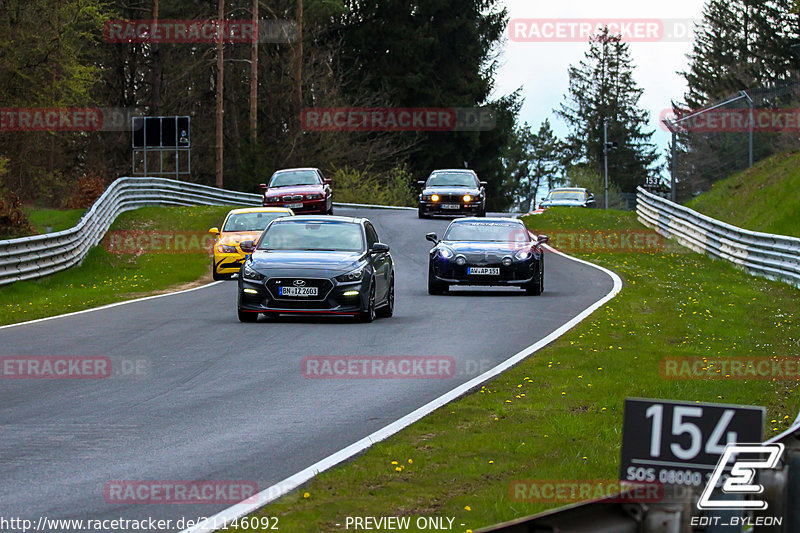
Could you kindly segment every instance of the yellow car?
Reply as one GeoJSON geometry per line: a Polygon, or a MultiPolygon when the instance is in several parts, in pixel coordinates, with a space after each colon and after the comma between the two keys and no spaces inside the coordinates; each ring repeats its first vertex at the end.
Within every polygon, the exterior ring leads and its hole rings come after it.
{"type": "Polygon", "coordinates": [[[214,280],[230,279],[233,274],[238,274],[246,255],[239,246],[241,242],[250,240],[256,241],[271,221],[277,218],[295,215],[291,209],[280,207],[258,207],[231,210],[226,217],[221,231],[216,226],[208,231],[217,237],[213,249],[213,257],[212,274],[214,280]]]}

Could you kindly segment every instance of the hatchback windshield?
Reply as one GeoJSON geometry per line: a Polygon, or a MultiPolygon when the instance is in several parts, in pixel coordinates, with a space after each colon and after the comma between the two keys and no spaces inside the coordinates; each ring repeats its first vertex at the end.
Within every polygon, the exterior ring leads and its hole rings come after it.
{"type": "Polygon", "coordinates": [[[426,186],[445,186],[468,187],[477,187],[478,185],[475,178],[471,173],[459,172],[452,172],[448,173],[437,173],[432,175],[428,178],[426,186]]]}
{"type": "Polygon", "coordinates": [[[315,171],[310,170],[294,171],[281,172],[273,175],[269,184],[269,187],[280,187],[300,185],[316,185],[321,183],[319,177],[315,171]]]}
{"type": "Polygon", "coordinates": [[[529,242],[530,238],[526,228],[520,224],[508,223],[474,222],[458,222],[450,225],[445,235],[443,240],[448,241],[499,242],[529,242]]]}
{"type": "Polygon", "coordinates": [[[258,246],[258,250],[292,250],[315,251],[345,251],[356,252],[365,250],[361,224],[348,222],[306,221],[288,221],[275,222],[265,233],[258,246]]]}
{"type": "Polygon", "coordinates": [[[269,224],[273,220],[280,217],[288,216],[288,213],[280,212],[259,212],[255,213],[247,213],[231,214],[227,219],[222,231],[229,232],[258,231],[263,231],[269,224]]]}

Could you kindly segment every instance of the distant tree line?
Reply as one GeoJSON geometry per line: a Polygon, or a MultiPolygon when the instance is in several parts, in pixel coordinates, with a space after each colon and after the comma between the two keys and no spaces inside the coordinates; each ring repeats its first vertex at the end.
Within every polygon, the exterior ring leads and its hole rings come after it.
{"type": "MultiPolygon", "coordinates": [[[[406,169],[408,182],[424,177],[433,167],[472,167],[488,182],[494,209],[503,209],[511,202],[502,155],[514,138],[520,93],[493,99],[494,75],[508,15],[497,0],[259,0],[176,0],[168,2],[153,0],[0,0],[0,107],[93,106],[134,109],[145,115],[191,115],[192,181],[209,184],[216,183],[216,99],[219,80],[223,89],[224,187],[252,191],[276,169],[296,165],[318,166],[331,173],[340,168],[367,169],[393,183],[398,168],[406,169]],[[300,126],[300,110],[311,107],[381,107],[492,107],[497,125],[488,131],[424,132],[370,132],[304,131],[300,126]],[[219,77],[217,43],[108,42],[103,33],[108,20],[215,20],[221,10],[227,20],[250,20],[257,5],[259,19],[302,24],[299,42],[261,42],[254,51],[249,42],[224,44],[222,77],[219,77]]],[[[131,145],[129,132],[0,132],[0,154],[9,160],[0,187],[14,192],[25,201],[64,206],[80,178],[90,173],[111,179],[131,172],[131,145]]]]}

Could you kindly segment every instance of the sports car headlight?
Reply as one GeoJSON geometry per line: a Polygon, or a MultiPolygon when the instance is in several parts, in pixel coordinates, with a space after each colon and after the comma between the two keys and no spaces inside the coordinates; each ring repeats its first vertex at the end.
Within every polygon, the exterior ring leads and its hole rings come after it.
{"type": "Polygon", "coordinates": [[[337,276],[335,279],[340,282],[350,282],[357,281],[362,279],[364,274],[364,268],[359,268],[347,273],[337,276]]]}
{"type": "Polygon", "coordinates": [[[529,259],[532,255],[532,253],[528,250],[520,250],[515,253],[515,258],[519,260],[524,260],[522,261],[529,259]]]}
{"type": "Polygon", "coordinates": [[[267,200],[269,202],[280,202],[281,200],[281,198],[279,197],[268,197],[267,200]]]}
{"type": "Polygon", "coordinates": [[[440,248],[438,253],[441,257],[445,259],[449,259],[453,257],[454,253],[451,249],[443,247],[441,248],[440,248]]]}
{"type": "Polygon", "coordinates": [[[242,274],[244,279],[253,280],[259,281],[264,279],[265,277],[264,275],[251,268],[248,264],[244,264],[242,268],[242,274]]]}
{"type": "Polygon", "coordinates": [[[225,245],[218,245],[217,250],[221,253],[237,253],[237,249],[235,246],[225,245]]]}
{"type": "Polygon", "coordinates": [[[307,200],[312,200],[321,199],[323,195],[319,194],[310,194],[305,196],[307,200]]]}

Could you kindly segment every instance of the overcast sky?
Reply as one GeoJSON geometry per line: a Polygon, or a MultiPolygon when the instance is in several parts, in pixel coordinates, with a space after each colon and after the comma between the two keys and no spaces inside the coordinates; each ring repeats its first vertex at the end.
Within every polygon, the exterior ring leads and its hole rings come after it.
{"type": "MultiPolygon", "coordinates": [[[[552,112],[558,107],[568,89],[568,66],[579,62],[588,48],[588,40],[577,42],[523,42],[512,40],[508,32],[496,79],[495,96],[507,94],[521,87],[524,103],[519,122],[528,122],[536,131],[544,118],[549,118],[557,135],[562,138],[568,132],[565,123],[552,112]]],[[[608,0],[600,2],[593,0],[504,0],[512,23],[517,19],[553,19],[568,23],[578,19],[634,19],[645,24],[655,20],[664,22],[665,34],[672,31],[679,32],[691,21],[700,21],[704,0],[672,0],[658,3],[646,0],[608,0]]],[[[655,131],[654,140],[663,155],[668,146],[669,134],[658,122],[662,111],[669,108],[671,100],[681,100],[686,88],[685,80],[677,72],[686,69],[688,61],[686,56],[691,50],[691,37],[667,37],[647,42],[648,36],[646,29],[641,40],[628,43],[635,68],[634,79],[644,92],[639,105],[650,113],[650,129],[655,131]]],[[[535,39],[537,34],[547,37],[551,26],[544,26],[541,21],[523,26],[530,37],[535,39]]]]}

